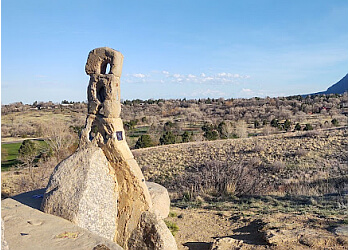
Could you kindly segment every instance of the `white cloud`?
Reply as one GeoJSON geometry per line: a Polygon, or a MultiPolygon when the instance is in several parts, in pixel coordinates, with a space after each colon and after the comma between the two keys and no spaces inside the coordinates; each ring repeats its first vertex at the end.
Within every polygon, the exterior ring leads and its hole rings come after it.
{"type": "Polygon", "coordinates": [[[145,78],[146,76],[146,75],[141,73],[138,73],[131,75],[137,78],[145,78]]]}
{"type": "Polygon", "coordinates": [[[164,70],[162,71],[152,71],[148,73],[128,73],[124,76],[126,76],[125,81],[129,83],[138,83],[142,82],[157,83],[187,83],[194,84],[217,85],[235,85],[244,84],[244,79],[251,77],[246,75],[242,75],[237,73],[223,72],[210,74],[202,72],[198,75],[190,73],[185,74],[169,72],[169,71],[164,70]]]}
{"type": "Polygon", "coordinates": [[[247,89],[243,88],[241,91],[245,93],[252,93],[252,90],[251,89],[247,89]]]}
{"type": "Polygon", "coordinates": [[[224,97],[228,94],[222,91],[210,89],[205,89],[207,90],[201,90],[195,91],[189,94],[188,93],[184,93],[185,96],[189,96],[195,98],[212,97],[218,98],[219,97],[224,97]]]}
{"type": "Polygon", "coordinates": [[[227,73],[224,72],[216,74],[220,77],[228,76],[227,75],[227,73]]]}

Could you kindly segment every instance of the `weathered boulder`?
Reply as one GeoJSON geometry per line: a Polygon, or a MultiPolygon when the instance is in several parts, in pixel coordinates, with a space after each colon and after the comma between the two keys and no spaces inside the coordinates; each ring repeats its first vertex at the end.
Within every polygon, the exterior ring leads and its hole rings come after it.
{"type": "Polygon", "coordinates": [[[117,212],[118,186],[114,172],[103,152],[101,148],[91,145],[88,147],[76,152],[70,157],[60,163],[55,169],[49,180],[41,207],[42,211],[64,218],[86,229],[110,240],[114,240],[116,230],[117,212]]]}
{"type": "Polygon", "coordinates": [[[152,182],[146,182],[146,185],[150,194],[152,202],[153,212],[160,218],[162,219],[167,218],[170,210],[170,200],[168,192],[166,188],[159,184],[152,182]]]}
{"type": "Polygon", "coordinates": [[[157,217],[154,213],[149,212],[145,212],[141,215],[141,219],[137,227],[134,231],[129,239],[128,244],[129,249],[138,250],[152,250],[156,249],[163,250],[170,250],[177,249],[176,241],[167,227],[164,221],[157,217]]]}

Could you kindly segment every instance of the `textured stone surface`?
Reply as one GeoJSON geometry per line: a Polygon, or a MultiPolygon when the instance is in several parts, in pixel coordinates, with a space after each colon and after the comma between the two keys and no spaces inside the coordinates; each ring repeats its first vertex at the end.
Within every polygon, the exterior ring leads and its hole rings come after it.
{"type": "Polygon", "coordinates": [[[129,249],[142,250],[151,250],[155,249],[170,250],[177,249],[176,241],[162,219],[157,218],[155,214],[150,212],[145,212],[141,215],[141,219],[138,226],[134,231],[129,239],[128,244],[129,249]]]}
{"type": "Polygon", "coordinates": [[[75,223],[80,226],[109,239],[114,240],[116,228],[117,193],[118,186],[114,178],[114,174],[110,174],[113,170],[107,160],[101,148],[92,145],[84,149],[78,151],[68,158],[60,163],[55,169],[51,177],[45,193],[42,205],[42,210],[47,213],[53,214],[59,216],[75,223]]]}
{"type": "Polygon", "coordinates": [[[238,240],[228,237],[223,237],[225,238],[221,238],[215,239],[210,249],[213,250],[241,250],[246,249],[248,248],[244,248],[244,245],[242,240],[238,240]]]}
{"type": "Polygon", "coordinates": [[[5,240],[4,233],[5,229],[4,226],[4,222],[2,218],[1,220],[1,249],[3,250],[7,250],[9,249],[7,241],[5,240]]]}
{"type": "MultiPolygon", "coordinates": [[[[123,250],[120,246],[114,242],[91,232],[72,223],[66,220],[56,216],[44,213],[37,209],[26,205],[27,203],[36,207],[40,207],[41,198],[37,198],[32,192],[20,196],[2,200],[1,205],[1,215],[5,224],[5,236],[10,250],[73,250],[84,250],[93,249],[97,246],[105,246],[112,250],[123,250]]],[[[2,247],[1,249],[6,249],[2,247]]]]}
{"type": "Polygon", "coordinates": [[[156,183],[152,182],[146,182],[146,187],[147,185],[151,198],[152,202],[153,212],[160,218],[162,219],[167,218],[170,210],[170,200],[167,189],[164,187],[156,183]]]}

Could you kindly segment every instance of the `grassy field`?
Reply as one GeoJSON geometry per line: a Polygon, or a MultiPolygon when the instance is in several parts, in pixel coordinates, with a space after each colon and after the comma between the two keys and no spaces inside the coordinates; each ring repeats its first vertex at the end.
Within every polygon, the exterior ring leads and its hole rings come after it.
{"type": "MultiPolygon", "coordinates": [[[[22,144],[22,142],[17,142],[15,143],[2,143],[1,146],[2,155],[1,160],[1,171],[8,171],[11,167],[16,166],[20,161],[18,159],[19,154],[19,150],[22,144]]],[[[47,144],[45,141],[37,140],[39,146],[38,151],[38,153],[43,150],[47,149],[47,144]]]]}
{"type": "Polygon", "coordinates": [[[1,171],[5,171],[10,169],[10,168],[18,163],[17,156],[18,158],[18,151],[22,143],[20,142],[21,143],[16,143],[2,144],[1,147],[2,154],[1,163],[1,171]]]}

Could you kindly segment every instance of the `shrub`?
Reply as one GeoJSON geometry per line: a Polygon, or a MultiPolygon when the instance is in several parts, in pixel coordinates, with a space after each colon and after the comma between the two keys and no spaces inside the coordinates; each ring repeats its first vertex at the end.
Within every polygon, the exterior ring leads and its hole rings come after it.
{"type": "Polygon", "coordinates": [[[21,145],[18,151],[19,153],[19,157],[23,158],[24,157],[30,157],[38,155],[38,151],[39,147],[37,142],[30,140],[24,140],[21,145]]]}
{"type": "Polygon", "coordinates": [[[200,193],[220,196],[228,194],[240,195],[247,194],[252,194],[260,191],[261,184],[261,176],[257,167],[250,163],[239,164],[216,161],[211,161],[194,167],[192,171],[186,173],[182,180],[176,182],[176,186],[184,191],[188,194],[188,198],[193,197],[193,194],[200,194],[200,193]],[[192,193],[188,193],[189,189],[192,193]]]}
{"type": "Polygon", "coordinates": [[[165,131],[167,132],[163,133],[159,140],[160,144],[162,145],[175,144],[176,138],[174,134],[170,131],[165,131]]]}
{"type": "Polygon", "coordinates": [[[291,126],[291,121],[288,119],[284,122],[283,126],[286,131],[290,130],[291,126]]]}
{"type": "Polygon", "coordinates": [[[191,139],[191,134],[190,136],[189,132],[185,131],[181,136],[182,140],[182,142],[189,142],[191,139]]]}
{"type": "Polygon", "coordinates": [[[214,140],[218,139],[219,135],[219,133],[215,130],[210,130],[208,131],[207,131],[204,133],[204,137],[209,140],[214,140]]]}
{"type": "Polygon", "coordinates": [[[259,121],[255,120],[254,123],[254,127],[255,129],[259,128],[260,124],[259,121]]]}
{"type": "Polygon", "coordinates": [[[295,126],[295,130],[300,131],[301,130],[301,126],[300,123],[297,123],[295,126]]]}
{"type": "Polygon", "coordinates": [[[331,122],[333,126],[338,126],[339,124],[338,120],[334,118],[334,120],[333,118],[331,122]]]}
{"type": "Polygon", "coordinates": [[[272,127],[276,127],[276,129],[279,125],[279,121],[277,119],[273,119],[270,123],[272,127]]]}
{"type": "Polygon", "coordinates": [[[175,222],[172,222],[165,220],[164,221],[166,225],[169,229],[173,236],[175,236],[175,235],[179,230],[179,228],[175,222]]]}
{"type": "Polygon", "coordinates": [[[218,130],[217,132],[217,127],[214,125],[209,123],[205,123],[202,127],[201,129],[204,131],[204,135],[203,135],[206,139],[210,140],[214,140],[218,139],[219,135],[218,130]]]}
{"type": "Polygon", "coordinates": [[[153,146],[153,143],[151,137],[147,134],[143,135],[141,135],[138,139],[135,145],[135,147],[136,149],[149,147],[153,146]]]}
{"type": "Polygon", "coordinates": [[[313,130],[313,129],[312,125],[308,123],[308,125],[307,123],[304,129],[304,131],[308,131],[313,130]]]}

